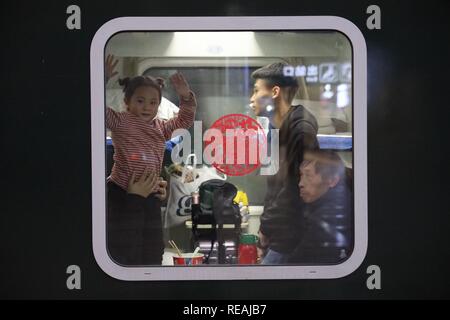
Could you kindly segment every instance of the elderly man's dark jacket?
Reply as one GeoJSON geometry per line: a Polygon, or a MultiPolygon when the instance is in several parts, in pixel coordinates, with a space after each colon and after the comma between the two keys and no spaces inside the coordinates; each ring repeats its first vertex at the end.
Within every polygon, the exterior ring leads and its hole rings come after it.
{"type": "Polygon", "coordinates": [[[333,188],[331,188],[321,197],[317,200],[311,203],[304,204],[303,212],[304,216],[302,220],[303,229],[301,238],[291,255],[289,262],[315,264],[320,263],[336,263],[348,257],[351,253],[353,244],[352,217],[351,193],[348,184],[341,180],[339,184],[333,188]]]}

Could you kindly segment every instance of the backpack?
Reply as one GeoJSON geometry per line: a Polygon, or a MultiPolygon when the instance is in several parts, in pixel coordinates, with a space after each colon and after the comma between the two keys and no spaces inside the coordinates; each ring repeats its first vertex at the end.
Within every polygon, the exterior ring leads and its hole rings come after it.
{"type": "Polygon", "coordinates": [[[223,263],[225,256],[225,251],[223,235],[223,224],[233,224],[237,238],[240,234],[241,216],[238,204],[233,201],[237,193],[236,187],[232,183],[217,179],[213,179],[204,182],[199,186],[200,206],[200,210],[192,215],[192,221],[194,238],[198,238],[199,232],[197,228],[197,224],[208,224],[212,225],[212,232],[210,233],[211,241],[211,252],[215,241],[217,240],[219,248],[218,256],[219,258],[219,263],[223,263]]]}
{"type": "Polygon", "coordinates": [[[212,179],[202,183],[199,188],[200,204],[201,211],[192,217],[193,224],[213,224],[214,221],[217,224],[241,224],[241,217],[239,207],[233,200],[237,193],[236,187],[232,184],[223,180],[216,179],[212,179]]]}

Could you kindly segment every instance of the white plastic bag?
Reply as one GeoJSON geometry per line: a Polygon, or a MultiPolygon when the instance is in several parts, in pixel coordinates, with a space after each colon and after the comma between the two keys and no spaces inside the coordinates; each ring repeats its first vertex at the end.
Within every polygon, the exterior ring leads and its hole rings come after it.
{"type": "Polygon", "coordinates": [[[189,244],[187,243],[190,235],[190,230],[186,229],[185,224],[186,220],[191,219],[191,194],[199,189],[202,182],[214,179],[226,180],[226,175],[219,172],[213,167],[203,166],[197,169],[197,162],[195,154],[190,154],[187,158],[186,163],[183,168],[181,177],[175,174],[171,174],[169,183],[170,191],[166,209],[163,218],[163,226],[165,230],[165,240],[173,240],[181,247],[186,248],[189,244]],[[189,182],[184,182],[191,174],[194,179],[189,182]]]}

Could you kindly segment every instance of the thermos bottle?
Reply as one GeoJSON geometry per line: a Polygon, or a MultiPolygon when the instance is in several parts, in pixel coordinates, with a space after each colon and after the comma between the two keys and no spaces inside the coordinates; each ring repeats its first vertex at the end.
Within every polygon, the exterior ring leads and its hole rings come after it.
{"type": "Polygon", "coordinates": [[[258,239],[256,235],[250,234],[242,234],[240,238],[239,250],[238,255],[238,260],[239,264],[256,264],[257,260],[257,246],[256,246],[258,239]]]}

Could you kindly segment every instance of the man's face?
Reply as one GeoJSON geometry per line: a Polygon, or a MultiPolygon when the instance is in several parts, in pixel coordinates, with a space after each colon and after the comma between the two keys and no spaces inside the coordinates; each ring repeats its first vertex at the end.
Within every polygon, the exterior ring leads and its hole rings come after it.
{"type": "Polygon", "coordinates": [[[250,99],[252,106],[256,116],[267,116],[267,114],[274,110],[274,103],[272,97],[272,88],[267,86],[265,80],[261,79],[257,79],[254,85],[253,94],[250,99]]]}
{"type": "Polygon", "coordinates": [[[159,104],[160,104],[158,91],[155,88],[147,86],[142,86],[135,89],[133,94],[129,101],[125,101],[129,112],[137,116],[143,120],[149,122],[154,119],[157,114],[159,104]]]}
{"type": "Polygon", "coordinates": [[[329,190],[330,186],[330,182],[325,181],[320,174],[316,173],[315,167],[315,163],[316,162],[312,161],[306,165],[300,168],[300,180],[299,184],[300,196],[304,201],[305,203],[309,203],[313,202],[317,200],[321,197],[329,190]]]}

